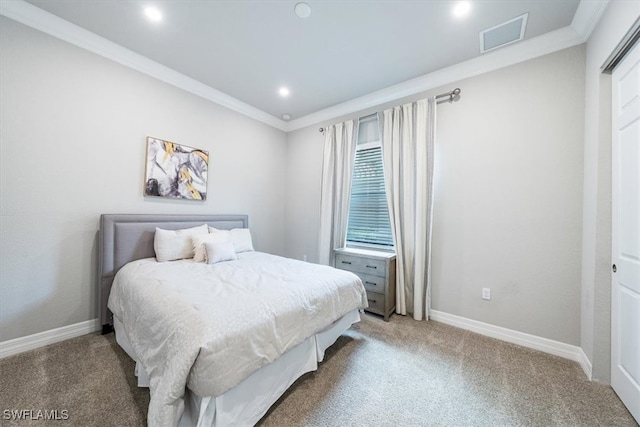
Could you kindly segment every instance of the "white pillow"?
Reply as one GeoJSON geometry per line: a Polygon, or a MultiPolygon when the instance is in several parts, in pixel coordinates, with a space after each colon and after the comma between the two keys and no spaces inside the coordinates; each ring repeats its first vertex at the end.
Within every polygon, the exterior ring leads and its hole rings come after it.
{"type": "Polygon", "coordinates": [[[207,258],[207,264],[213,264],[225,261],[238,260],[234,250],[234,244],[230,241],[223,241],[219,242],[205,242],[204,246],[206,250],[207,258]]]}
{"type": "Polygon", "coordinates": [[[240,253],[250,251],[254,251],[252,243],[252,238],[249,229],[232,229],[230,231],[231,237],[236,253],[240,253]]]}
{"type": "Polygon", "coordinates": [[[240,228],[229,230],[220,230],[209,226],[209,233],[215,234],[218,233],[228,233],[230,236],[230,240],[233,242],[235,251],[236,253],[240,253],[250,251],[254,251],[252,243],[252,238],[249,229],[244,228],[240,228]]]}
{"type": "Polygon", "coordinates": [[[214,243],[223,242],[231,242],[230,232],[226,231],[225,232],[209,233],[205,234],[201,234],[192,236],[192,240],[194,253],[194,262],[207,262],[207,254],[206,252],[205,243],[210,242],[214,243]]]}
{"type": "Polygon", "coordinates": [[[154,249],[156,254],[156,258],[158,262],[170,261],[187,258],[192,258],[194,255],[192,240],[192,236],[208,233],[207,224],[201,226],[178,230],[167,230],[156,228],[154,239],[154,249]]]}

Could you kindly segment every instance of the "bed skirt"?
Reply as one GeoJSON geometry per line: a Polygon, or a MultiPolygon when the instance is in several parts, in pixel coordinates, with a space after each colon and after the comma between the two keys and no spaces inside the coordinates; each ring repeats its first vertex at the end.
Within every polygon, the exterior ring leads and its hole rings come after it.
{"type": "MultiPolygon", "coordinates": [[[[320,332],[308,338],[300,344],[281,356],[272,363],[255,372],[232,389],[217,397],[200,397],[186,388],[184,411],[179,423],[180,427],[221,427],[254,425],[265,415],[268,410],[296,380],[305,373],[317,370],[318,363],[323,360],[326,349],[332,345],[343,332],[360,320],[359,310],[353,310],[320,332]]],[[[135,373],[138,378],[138,387],[149,387],[149,380],[141,365],[137,362],[137,358],[124,331],[121,321],[114,315],[114,326],[117,342],[136,363],[135,373]]]]}

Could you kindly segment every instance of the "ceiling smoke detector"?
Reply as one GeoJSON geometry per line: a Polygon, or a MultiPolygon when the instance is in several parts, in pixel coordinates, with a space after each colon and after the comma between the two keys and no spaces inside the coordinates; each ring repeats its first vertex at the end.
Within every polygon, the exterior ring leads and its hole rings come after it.
{"type": "Polygon", "coordinates": [[[483,31],[480,34],[480,51],[483,53],[514,43],[523,39],[525,33],[528,13],[525,14],[483,31]]]}
{"type": "Polygon", "coordinates": [[[298,2],[294,7],[295,14],[300,18],[308,18],[311,14],[311,9],[310,5],[304,2],[298,2]]]}

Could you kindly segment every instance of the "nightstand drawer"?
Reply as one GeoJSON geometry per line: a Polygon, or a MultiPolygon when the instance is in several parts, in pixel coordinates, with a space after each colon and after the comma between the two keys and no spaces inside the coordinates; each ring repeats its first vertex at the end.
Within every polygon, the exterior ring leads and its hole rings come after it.
{"type": "Polygon", "coordinates": [[[357,272],[356,274],[360,277],[363,283],[366,290],[371,292],[375,292],[379,293],[384,294],[385,290],[385,277],[375,276],[357,272]]]}
{"type": "Polygon", "coordinates": [[[382,294],[367,291],[367,298],[369,306],[366,310],[381,315],[385,315],[385,296],[382,294]]]}
{"type": "Polygon", "coordinates": [[[352,256],[341,254],[336,254],[336,267],[339,268],[355,272],[384,277],[386,274],[386,264],[384,260],[352,256]]]}

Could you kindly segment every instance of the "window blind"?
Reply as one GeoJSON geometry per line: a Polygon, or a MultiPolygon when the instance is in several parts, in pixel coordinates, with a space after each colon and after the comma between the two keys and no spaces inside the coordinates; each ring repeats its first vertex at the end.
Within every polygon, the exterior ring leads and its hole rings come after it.
{"type": "Polygon", "coordinates": [[[356,151],[350,200],[347,235],[347,243],[381,246],[388,248],[393,248],[393,242],[388,211],[384,178],[381,147],[375,147],[356,151]]]}

